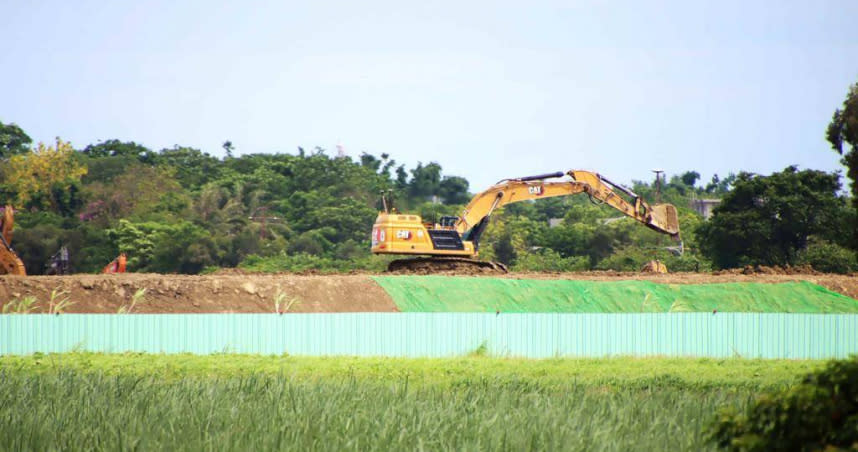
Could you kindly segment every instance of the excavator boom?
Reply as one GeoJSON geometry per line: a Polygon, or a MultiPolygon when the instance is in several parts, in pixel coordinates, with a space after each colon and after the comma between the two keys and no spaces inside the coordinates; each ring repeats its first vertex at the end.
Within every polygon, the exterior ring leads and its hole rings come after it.
{"type": "Polygon", "coordinates": [[[503,180],[473,198],[465,208],[456,225],[456,229],[461,235],[470,231],[467,237],[478,242],[480,235],[488,223],[488,219],[494,210],[510,203],[537,199],[586,193],[595,202],[603,203],[656,231],[679,239],[679,226],[676,208],[668,203],[651,206],[630,190],[612,182],[593,172],[577,170],[571,170],[565,173],[560,172],[522,178],[503,180]],[[546,178],[557,178],[567,175],[573,180],[545,182],[546,178]],[[616,193],[615,189],[632,198],[631,203],[616,193]]]}

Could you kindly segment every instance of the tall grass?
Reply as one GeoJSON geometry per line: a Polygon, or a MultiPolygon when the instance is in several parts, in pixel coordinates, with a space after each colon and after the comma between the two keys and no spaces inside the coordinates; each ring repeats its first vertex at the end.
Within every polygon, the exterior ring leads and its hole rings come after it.
{"type": "Polygon", "coordinates": [[[712,450],[702,434],[718,408],[730,406],[741,410],[758,390],[788,385],[821,362],[655,358],[567,359],[531,360],[475,356],[452,359],[325,358],[241,355],[169,355],[72,353],[68,354],[0,357],[0,450],[502,450],[712,450]]]}
{"type": "Polygon", "coordinates": [[[484,357],[478,347],[470,357],[452,358],[395,358],[275,356],[224,354],[207,355],[126,353],[122,354],[76,353],[19,356],[0,356],[0,370],[34,373],[55,373],[60,370],[77,370],[83,372],[99,372],[112,375],[156,376],[167,381],[186,378],[237,377],[251,374],[280,375],[301,380],[334,380],[343,376],[392,384],[405,378],[413,385],[428,385],[450,387],[466,386],[485,381],[494,386],[529,384],[546,389],[562,389],[571,385],[617,389],[629,388],[642,389],[670,388],[699,390],[730,389],[763,390],[792,384],[798,377],[821,367],[823,361],[680,358],[635,358],[625,357],[593,359],[519,359],[484,357]]]}
{"type": "Polygon", "coordinates": [[[410,450],[711,450],[701,434],[716,407],[727,405],[742,407],[751,392],[723,390],[703,391],[669,388],[655,390],[594,388],[571,385],[563,389],[546,389],[524,382],[497,387],[487,380],[457,387],[411,386],[407,378],[384,382],[348,377],[316,381],[258,374],[230,377],[186,378],[166,382],[154,376],[116,375],[65,370],[54,373],[33,374],[3,370],[0,379],[0,449],[11,450],[410,450]]]}

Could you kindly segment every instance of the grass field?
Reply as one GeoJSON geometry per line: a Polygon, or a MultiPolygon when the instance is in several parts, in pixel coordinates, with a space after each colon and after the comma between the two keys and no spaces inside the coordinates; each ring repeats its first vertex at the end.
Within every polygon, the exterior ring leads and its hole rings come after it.
{"type": "Polygon", "coordinates": [[[799,376],[819,367],[821,362],[684,359],[509,360],[477,356],[452,359],[320,358],[225,355],[129,355],[67,354],[0,358],[0,450],[100,449],[179,450],[475,450],[712,450],[702,437],[707,424],[719,407],[742,406],[761,390],[792,384],[799,376]]]}

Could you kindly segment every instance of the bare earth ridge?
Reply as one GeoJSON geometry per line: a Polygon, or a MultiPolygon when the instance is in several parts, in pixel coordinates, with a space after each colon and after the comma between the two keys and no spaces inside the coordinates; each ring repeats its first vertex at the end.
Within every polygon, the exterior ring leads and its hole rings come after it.
{"type": "MultiPolygon", "coordinates": [[[[397,308],[387,293],[366,274],[305,275],[301,274],[251,274],[228,270],[215,274],[202,276],[146,274],[48,276],[0,276],[0,307],[13,300],[32,296],[38,299],[33,312],[47,312],[52,291],[63,292],[56,300],[68,297],[73,304],[63,312],[70,313],[116,313],[122,306],[129,307],[136,291],[146,289],[145,294],[132,309],[132,313],[258,313],[275,312],[275,301],[279,298],[282,312],[396,312],[397,308]]],[[[608,272],[587,272],[583,273],[513,273],[499,277],[533,279],[569,279],[599,281],[644,280],[669,284],[696,284],[740,282],[774,283],[803,280],[817,284],[858,300],[858,276],[823,274],[732,274],[675,273],[667,275],[608,272]]]]}

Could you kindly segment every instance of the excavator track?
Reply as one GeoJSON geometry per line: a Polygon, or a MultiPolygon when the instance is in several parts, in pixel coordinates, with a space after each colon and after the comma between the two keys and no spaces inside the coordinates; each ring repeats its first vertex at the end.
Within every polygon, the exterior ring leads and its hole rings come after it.
{"type": "Polygon", "coordinates": [[[408,274],[462,273],[463,274],[503,274],[508,273],[508,268],[503,263],[456,257],[417,257],[415,258],[401,259],[390,262],[387,271],[391,273],[408,274]]]}

